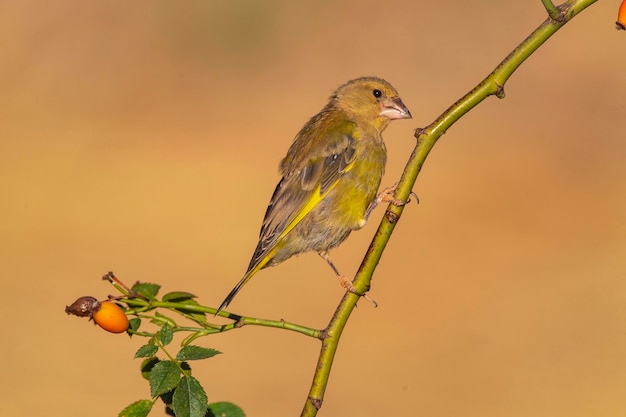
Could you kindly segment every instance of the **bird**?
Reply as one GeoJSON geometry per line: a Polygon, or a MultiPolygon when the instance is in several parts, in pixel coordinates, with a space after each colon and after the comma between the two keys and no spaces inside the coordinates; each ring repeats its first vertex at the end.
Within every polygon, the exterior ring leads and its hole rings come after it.
{"type": "Polygon", "coordinates": [[[259,241],[244,275],[216,310],[216,315],[228,306],[244,285],[261,269],[279,264],[295,255],[314,250],[327,262],[339,279],[343,287],[358,294],[349,280],[339,273],[328,253],[344,241],[352,231],[363,228],[374,207],[382,201],[393,201],[388,189],[384,196],[377,195],[385,168],[387,154],[382,133],[392,120],[413,118],[394,87],[382,78],[368,76],[351,80],[338,87],[329,98],[326,105],[302,127],[279,165],[279,171],[282,177],[277,185],[268,205],[260,231],[259,241]]]}

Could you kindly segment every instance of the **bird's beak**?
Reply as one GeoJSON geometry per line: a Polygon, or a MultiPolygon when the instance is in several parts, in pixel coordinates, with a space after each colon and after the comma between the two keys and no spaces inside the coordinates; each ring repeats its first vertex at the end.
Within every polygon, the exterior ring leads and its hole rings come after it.
{"type": "Polygon", "coordinates": [[[386,117],[391,120],[398,119],[411,119],[412,116],[408,108],[407,108],[399,97],[395,97],[393,98],[389,98],[382,103],[382,109],[379,114],[386,117]]]}

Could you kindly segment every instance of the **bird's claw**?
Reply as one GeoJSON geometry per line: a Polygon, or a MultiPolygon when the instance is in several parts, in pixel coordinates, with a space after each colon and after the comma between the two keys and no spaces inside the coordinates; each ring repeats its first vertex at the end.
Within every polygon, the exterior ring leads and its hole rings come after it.
{"type": "MultiPolygon", "coordinates": [[[[397,189],[399,182],[397,182],[391,186],[387,187],[381,191],[378,195],[376,199],[377,203],[385,202],[390,203],[398,207],[401,207],[411,202],[410,198],[405,202],[399,199],[395,199],[395,193],[397,189]]],[[[419,198],[415,192],[411,191],[410,196],[414,196],[417,203],[419,204],[419,198]]]]}
{"type": "MultiPolygon", "coordinates": [[[[413,196],[415,199],[417,204],[421,203],[420,202],[418,195],[413,191],[411,191],[410,196],[413,196]]],[[[405,204],[407,204],[411,202],[411,201],[410,197],[405,204]]]]}

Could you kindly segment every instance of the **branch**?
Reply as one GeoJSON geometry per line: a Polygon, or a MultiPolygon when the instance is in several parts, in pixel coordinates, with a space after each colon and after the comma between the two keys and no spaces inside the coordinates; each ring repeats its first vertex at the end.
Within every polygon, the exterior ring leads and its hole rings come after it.
{"type": "MultiPolygon", "coordinates": [[[[416,130],[415,135],[417,143],[409,159],[396,190],[395,198],[406,203],[426,158],[438,139],[459,119],[489,96],[494,95],[499,98],[504,98],[504,85],[519,66],[547,40],[574,17],[597,0],[571,0],[557,7],[547,0],[541,0],[548,13],[549,17],[505,58],[484,80],[449,108],[438,118],[426,128],[416,130]]],[[[302,417],[310,417],[316,415],[322,404],[332,364],[342,332],[360,296],[347,291],[327,327],[320,335],[322,345],[312,385],[301,414],[302,417]]],[[[369,289],[373,273],[379,261],[396,224],[403,212],[403,206],[389,205],[357,273],[353,283],[356,290],[363,293],[369,289]]]]}
{"type": "Polygon", "coordinates": [[[563,16],[559,10],[554,4],[551,0],[541,0],[541,1],[549,15],[550,19],[554,20],[555,21],[561,21],[563,16]]]}
{"type": "Polygon", "coordinates": [[[204,314],[215,314],[216,309],[211,307],[207,307],[197,304],[192,304],[181,302],[149,300],[145,300],[140,298],[125,298],[120,300],[132,308],[127,314],[138,314],[158,308],[162,308],[174,311],[186,318],[197,323],[203,327],[194,329],[187,327],[182,327],[171,324],[179,330],[190,331],[201,331],[203,335],[226,332],[232,330],[248,325],[270,327],[278,328],[293,331],[314,338],[320,338],[320,331],[315,329],[282,320],[273,320],[242,316],[235,315],[231,313],[226,313],[234,322],[226,325],[222,325],[210,323],[204,320],[204,314]]]}

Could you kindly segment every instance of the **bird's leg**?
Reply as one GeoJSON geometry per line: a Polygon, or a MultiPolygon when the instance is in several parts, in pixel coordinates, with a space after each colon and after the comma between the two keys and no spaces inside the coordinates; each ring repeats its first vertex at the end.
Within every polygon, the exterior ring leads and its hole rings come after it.
{"type": "Polygon", "coordinates": [[[353,285],[351,280],[341,274],[335,266],[329,256],[327,251],[318,252],[319,256],[323,258],[328,264],[336,274],[340,284],[343,288],[355,294],[364,298],[370,302],[376,307],[378,306],[375,300],[366,293],[363,294],[357,291],[353,285]]]}
{"type": "MultiPolygon", "coordinates": [[[[407,204],[412,200],[408,199],[406,203],[400,200],[395,198],[395,193],[399,182],[397,182],[391,186],[387,187],[381,191],[367,209],[365,213],[365,219],[367,219],[373,210],[381,203],[390,203],[394,205],[399,207],[403,206],[407,204]]],[[[419,199],[417,195],[413,192],[410,194],[415,197],[415,198],[419,205],[419,199]]]]}

